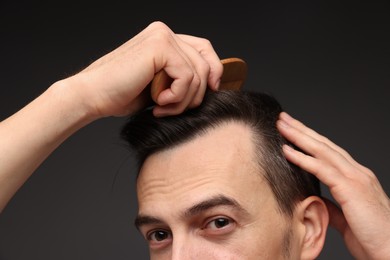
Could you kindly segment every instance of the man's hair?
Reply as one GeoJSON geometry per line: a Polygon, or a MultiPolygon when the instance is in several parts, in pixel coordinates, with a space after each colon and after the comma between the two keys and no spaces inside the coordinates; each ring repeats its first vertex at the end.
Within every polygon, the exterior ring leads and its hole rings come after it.
{"type": "Polygon", "coordinates": [[[154,153],[168,149],[192,139],[224,123],[233,121],[241,122],[250,127],[253,133],[253,140],[256,147],[258,164],[263,171],[263,176],[271,187],[279,206],[280,211],[287,215],[291,216],[297,202],[311,195],[321,196],[321,191],[318,179],[287,161],[282,153],[282,145],[288,143],[280,134],[276,127],[276,122],[282,109],[278,101],[272,96],[267,94],[248,91],[221,90],[207,92],[201,105],[176,116],[158,117],[153,116],[152,111],[150,107],[130,117],[128,122],[124,126],[121,132],[121,136],[135,153],[138,160],[138,167],[142,166],[147,157],[154,153]]]}

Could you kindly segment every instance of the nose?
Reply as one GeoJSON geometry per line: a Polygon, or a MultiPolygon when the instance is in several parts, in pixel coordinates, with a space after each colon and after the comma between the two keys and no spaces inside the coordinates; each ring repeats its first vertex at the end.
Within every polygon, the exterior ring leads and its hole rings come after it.
{"type": "Polygon", "coordinates": [[[203,259],[208,259],[206,258],[202,258],[202,250],[199,246],[199,242],[198,244],[195,239],[191,239],[191,237],[186,236],[183,236],[179,237],[174,237],[171,249],[171,260],[182,260],[203,259]]]}

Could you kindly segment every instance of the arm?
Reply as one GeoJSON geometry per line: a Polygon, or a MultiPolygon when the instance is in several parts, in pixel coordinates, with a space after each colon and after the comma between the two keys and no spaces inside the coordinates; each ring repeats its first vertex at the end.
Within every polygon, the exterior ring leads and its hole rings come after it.
{"type": "Polygon", "coordinates": [[[350,252],[357,259],[390,259],[390,201],[373,172],[355,161],[347,152],[329,140],[283,112],[277,125],[281,134],[298,147],[302,149],[306,154],[297,151],[287,146],[284,147],[285,156],[291,162],[313,174],[328,187],[332,195],[341,208],[338,207],[330,201],[325,200],[330,214],[330,224],[341,233],[350,252]]]}
{"type": "Polygon", "coordinates": [[[163,69],[174,80],[169,88],[160,93],[154,111],[155,116],[171,115],[180,113],[187,108],[199,105],[208,86],[213,89],[217,89],[223,68],[217,55],[208,40],[187,35],[174,34],[165,24],[155,21],[138,34],[113,51],[98,59],[82,71],[73,76],[56,82],[38,97],[19,111],[0,123],[0,213],[14,194],[44,160],[63,142],[71,135],[84,126],[102,117],[127,115],[136,112],[150,102],[149,91],[146,87],[156,73],[163,69]]]}

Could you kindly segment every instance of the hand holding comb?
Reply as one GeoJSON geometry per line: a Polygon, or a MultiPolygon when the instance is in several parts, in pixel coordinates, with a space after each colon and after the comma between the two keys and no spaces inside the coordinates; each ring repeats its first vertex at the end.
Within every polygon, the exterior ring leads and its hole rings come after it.
{"type": "MultiPolygon", "coordinates": [[[[233,57],[231,58],[222,59],[221,62],[223,65],[223,73],[221,77],[220,85],[219,90],[240,90],[246,78],[247,74],[247,65],[245,61],[239,58],[233,57]]],[[[158,95],[164,90],[169,87],[172,82],[172,80],[163,69],[154,76],[154,77],[151,83],[151,96],[154,102],[156,102],[158,95]]]]}

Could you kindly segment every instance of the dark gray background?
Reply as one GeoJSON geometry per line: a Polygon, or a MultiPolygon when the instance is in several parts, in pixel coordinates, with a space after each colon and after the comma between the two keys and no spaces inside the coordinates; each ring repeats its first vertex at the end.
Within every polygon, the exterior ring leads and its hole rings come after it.
{"type": "MultiPolygon", "coordinates": [[[[234,1],[230,4],[226,1],[201,2],[197,1],[164,2],[136,1],[117,3],[111,1],[103,3],[93,2],[72,3],[66,1],[29,3],[2,0],[0,7],[0,120],[5,119],[41,93],[54,82],[78,71],[91,62],[133,36],[154,20],[165,21],[175,32],[196,35],[210,39],[221,58],[240,57],[248,62],[249,72],[244,88],[268,92],[276,96],[291,114],[346,149],[361,163],[372,169],[382,183],[386,192],[390,193],[390,178],[388,173],[390,120],[389,115],[390,52],[389,48],[390,6],[388,1],[347,2],[311,1],[304,2],[290,1],[234,1]]],[[[134,186],[134,164],[118,135],[125,118],[105,118],[92,123],[75,134],[56,150],[19,191],[0,216],[0,258],[5,260],[28,259],[147,259],[147,248],[132,224],[136,209],[134,186]]],[[[329,228],[326,245],[319,259],[351,259],[338,233],[329,228]]]]}

